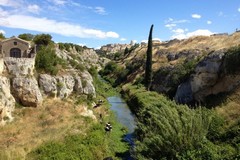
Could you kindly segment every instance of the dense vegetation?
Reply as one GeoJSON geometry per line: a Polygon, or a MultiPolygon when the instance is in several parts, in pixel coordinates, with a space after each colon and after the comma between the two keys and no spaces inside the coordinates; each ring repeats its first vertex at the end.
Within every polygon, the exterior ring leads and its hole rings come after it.
{"type": "Polygon", "coordinates": [[[106,157],[121,157],[126,151],[127,153],[128,148],[127,144],[121,141],[121,137],[125,132],[119,124],[115,123],[113,115],[110,119],[114,128],[114,132],[110,133],[105,133],[104,129],[102,124],[98,123],[94,123],[91,119],[86,118],[87,127],[92,126],[84,134],[80,134],[70,135],[66,136],[63,141],[59,142],[55,141],[45,143],[39,147],[29,155],[30,159],[34,159],[43,160],[47,159],[50,160],[56,160],[54,159],[61,160],[81,160],[98,159],[102,159],[106,157]]]}
{"type": "Polygon", "coordinates": [[[240,149],[239,140],[239,121],[227,129],[222,118],[217,115],[213,111],[202,108],[196,109],[191,109],[183,105],[179,105],[163,96],[156,93],[147,91],[143,88],[139,88],[135,86],[129,86],[124,89],[124,91],[131,108],[137,116],[138,123],[138,127],[136,131],[137,140],[136,144],[135,155],[136,159],[235,159],[239,158],[240,149]]]}
{"type": "Polygon", "coordinates": [[[32,34],[28,33],[24,33],[19,35],[18,34],[18,38],[20,38],[27,41],[32,41],[35,36],[32,34]]]}
{"type": "Polygon", "coordinates": [[[224,69],[226,73],[234,74],[235,73],[239,70],[240,66],[240,46],[235,46],[237,47],[233,47],[228,50],[224,60],[224,69]]]}
{"type": "Polygon", "coordinates": [[[35,60],[35,67],[38,72],[44,72],[52,75],[56,75],[60,69],[65,68],[66,68],[67,64],[68,63],[64,60],[58,57],[55,53],[55,48],[53,43],[51,39],[52,37],[49,35],[42,34],[40,35],[36,35],[33,41],[38,45],[37,49],[38,48],[35,60]]]}
{"type": "Polygon", "coordinates": [[[148,39],[148,43],[147,54],[146,52],[147,56],[146,62],[145,77],[145,86],[147,90],[149,90],[151,86],[152,80],[152,38],[153,24],[150,29],[149,37],[148,39]]]}
{"type": "MultiPolygon", "coordinates": [[[[128,153],[129,147],[127,143],[122,140],[123,135],[126,134],[126,129],[116,122],[116,119],[113,113],[109,110],[108,104],[105,100],[104,104],[102,104],[101,108],[105,113],[102,120],[97,117],[99,121],[95,121],[90,118],[87,118],[82,116],[72,117],[77,120],[84,119],[84,123],[83,125],[84,131],[77,134],[66,135],[59,141],[53,141],[47,142],[43,144],[34,150],[28,155],[28,159],[37,159],[42,160],[46,159],[53,160],[55,159],[60,160],[78,160],[99,159],[103,159],[106,157],[111,157],[115,159],[121,159],[128,153]],[[106,133],[104,129],[105,123],[110,121],[114,129],[112,133],[106,133]]],[[[91,67],[89,70],[94,80],[94,85],[96,89],[97,95],[96,99],[88,97],[84,100],[81,96],[79,99],[74,99],[76,102],[76,104],[81,104],[86,103],[88,106],[98,99],[106,99],[107,96],[116,95],[116,91],[108,84],[99,79],[97,71],[95,67],[91,67]]]]}
{"type": "Polygon", "coordinates": [[[75,48],[77,52],[81,52],[88,47],[84,46],[81,46],[76,44],[70,43],[58,43],[59,47],[60,50],[64,50],[64,49],[68,51],[69,52],[70,52],[70,48],[75,48]]]}

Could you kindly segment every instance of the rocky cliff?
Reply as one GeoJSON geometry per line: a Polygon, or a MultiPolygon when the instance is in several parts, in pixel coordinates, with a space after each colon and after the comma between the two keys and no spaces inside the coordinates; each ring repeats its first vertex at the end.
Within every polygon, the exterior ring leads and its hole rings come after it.
{"type": "Polygon", "coordinates": [[[93,49],[86,49],[82,51],[82,54],[80,54],[73,48],[71,48],[71,51],[61,50],[56,46],[56,54],[61,58],[65,59],[68,63],[68,68],[63,70],[58,74],[53,76],[48,74],[37,73],[35,69],[35,58],[16,58],[6,57],[0,59],[0,120],[2,125],[8,122],[13,120],[12,112],[14,111],[15,105],[16,102],[24,106],[35,107],[40,106],[45,97],[62,98],[60,99],[66,98],[74,92],[80,94],[90,95],[94,97],[96,96],[95,88],[93,84],[93,79],[91,75],[87,70],[93,66],[97,68],[101,68],[101,65],[98,64],[98,56],[93,49]],[[75,61],[75,63],[84,65],[84,69],[80,71],[71,65],[70,60],[75,61]]]}
{"type": "MultiPolygon", "coordinates": [[[[239,67],[240,61],[238,61],[238,55],[240,55],[240,32],[236,32],[230,35],[226,34],[218,34],[210,36],[202,36],[192,37],[188,39],[178,40],[177,39],[159,43],[153,45],[153,72],[152,89],[160,93],[163,93],[174,99],[179,103],[204,103],[207,97],[231,91],[237,86],[239,85],[240,78],[237,68],[239,67]],[[230,66],[236,68],[236,72],[232,73],[226,68],[230,66]]],[[[136,48],[115,62],[124,70],[124,74],[119,71],[113,74],[118,74],[118,77],[122,78],[116,80],[122,82],[122,84],[130,82],[137,84],[143,82],[147,45],[140,45],[136,48]]]]}

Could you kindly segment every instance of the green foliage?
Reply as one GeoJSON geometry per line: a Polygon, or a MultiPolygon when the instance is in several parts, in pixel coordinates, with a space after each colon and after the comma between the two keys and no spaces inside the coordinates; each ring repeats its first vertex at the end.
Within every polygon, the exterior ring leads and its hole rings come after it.
{"type": "Polygon", "coordinates": [[[137,116],[138,124],[136,131],[137,140],[136,145],[136,159],[179,159],[183,160],[188,159],[231,159],[238,159],[240,151],[240,120],[236,123],[227,127],[223,118],[216,114],[214,111],[203,108],[191,109],[184,105],[179,105],[163,96],[153,92],[146,91],[144,88],[136,86],[127,86],[124,89],[126,97],[131,108],[137,116]]]}
{"type": "Polygon", "coordinates": [[[128,73],[129,73],[129,71],[120,66],[116,63],[112,61],[108,62],[110,63],[107,63],[103,70],[102,69],[99,73],[103,78],[109,82],[115,87],[122,83],[122,82],[126,81],[128,73]]]}
{"type": "Polygon", "coordinates": [[[146,64],[145,75],[145,86],[147,90],[149,90],[151,86],[152,78],[152,35],[153,25],[151,25],[149,36],[148,41],[148,45],[147,54],[146,52],[147,56],[146,64]]]}
{"type": "Polygon", "coordinates": [[[70,52],[70,48],[74,48],[74,46],[77,52],[82,52],[86,47],[87,46],[82,47],[82,46],[71,43],[58,43],[59,47],[60,50],[64,50],[64,49],[68,51],[69,52],[70,52]]]}
{"type": "Polygon", "coordinates": [[[6,38],[3,33],[0,33],[0,39],[5,39],[6,38]]]}
{"type": "Polygon", "coordinates": [[[34,35],[29,33],[22,33],[24,34],[20,34],[19,33],[18,38],[20,38],[27,41],[32,41],[34,37],[34,35]]]}
{"type": "Polygon", "coordinates": [[[88,70],[88,71],[94,79],[97,79],[98,78],[98,74],[97,67],[91,66],[88,70]]]}
{"type": "Polygon", "coordinates": [[[236,73],[239,69],[240,65],[240,46],[236,46],[231,48],[227,51],[227,52],[225,56],[224,63],[223,62],[223,67],[226,73],[232,74],[236,73]]]}
{"type": "Polygon", "coordinates": [[[51,44],[52,42],[53,44],[52,40],[52,36],[49,34],[39,34],[35,36],[33,40],[33,41],[36,45],[43,46],[47,46],[51,44]]]}
{"type": "Polygon", "coordinates": [[[139,47],[139,44],[136,43],[132,46],[131,47],[129,50],[129,54],[130,53],[135,50],[135,49],[139,47]]]}
{"type": "Polygon", "coordinates": [[[177,88],[182,82],[186,81],[187,77],[188,79],[191,73],[192,74],[194,72],[195,68],[199,61],[199,58],[191,60],[186,60],[181,64],[177,64],[174,68],[170,67],[163,67],[161,68],[154,74],[153,81],[154,84],[159,83],[159,82],[164,83],[163,85],[171,89],[166,94],[172,97],[175,95],[177,88]]]}
{"type": "Polygon", "coordinates": [[[39,72],[43,71],[50,74],[55,75],[57,74],[59,69],[61,68],[65,68],[66,66],[66,62],[62,59],[56,56],[55,51],[53,48],[49,47],[42,46],[39,50],[36,56],[35,63],[36,70],[40,71],[39,72]]]}
{"type": "Polygon", "coordinates": [[[136,133],[138,141],[137,140],[136,148],[137,158],[143,157],[146,159],[159,159],[161,158],[174,159],[178,153],[182,153],[188,150],[192,150],[196,148],[204,139],[208,131],[208,129],[211,119],[210,112],[204,109],[192,110],[186,106],[182,105],[178,105],[174,102],[169,100],[162,95],[160,95],[155,92],[151,92],[147,91],[142,88],[133,87],[129,87],[126,92],[130,95],[129,100],[131,109],[135,112],[138,120],[138,127],[136,133]]]}
{"type": "MultiPolygon", "coordinates": [[[[46,160],[44,159],[53,160],[81,160],[98,159],[102,159],[109,156],[115,157],[115,153],[125,153],[128,149],[127,144],[121,141],[121,136],[124,134],[119,124],[115,123],[112,124],[114,128],[114,132],[110,133],[111,134],[106,134],[104,130],[104,125],[93,123],[89,120],[85,119],[87,124],[93,126],[89,128],[86,134],[82,135],[78,134],[79,135],[72,135],[66,136],[62,142],[57,142],[55,141],[46,143],[42,145],[35,150],[27,156],[31,159],[46,160]]],[[[110,116],[111,120],[115,117],[111,117],[110,116]]]]}
{"type": "Polygon", "coordinates": [[[124,51],[124,55],[128,54],[129,52],[129,50],[127,46],[124,51]]]}

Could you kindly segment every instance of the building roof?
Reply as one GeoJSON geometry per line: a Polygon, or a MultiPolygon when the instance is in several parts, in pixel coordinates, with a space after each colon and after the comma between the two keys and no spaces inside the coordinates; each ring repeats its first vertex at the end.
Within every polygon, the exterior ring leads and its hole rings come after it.
{"type": "Polygon", "coordinates": [[[31,44],[29,42],[24,40],[17,37],[10,37],[12,38],[6,39],[0,42],[1,43],[3,43],[14,40],[20,41],[28,45],[31,44]]]}

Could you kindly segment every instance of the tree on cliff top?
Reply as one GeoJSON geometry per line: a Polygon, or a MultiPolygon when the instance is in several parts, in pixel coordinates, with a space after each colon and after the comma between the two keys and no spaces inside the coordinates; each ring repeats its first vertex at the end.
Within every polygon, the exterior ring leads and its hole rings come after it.
{"type": "Polygon", "coordinates": [[[52,36],[48,34],[38,34],[40,35],[36,35],[33,40],[36,45],[43,46],[41,45],[46,46],[47,46],[52,43],[52,36]]]}
{"type": "Polygon", "coordinates": [[[152,35],[153,25],[151,25],[149,36],[148,41],[147,57],[146,63],[145,74],[145,86],[147,90],[149,90],[151,85],[152,79],[152,35]]]}
{"type": "Polygon", "coordinates": [[[30,33],[22,33],[24,34],[20,34],[19,33],[18,38],[20,38],[27,41],[32,41],[34,37],[34,35],[30,33]]]}

